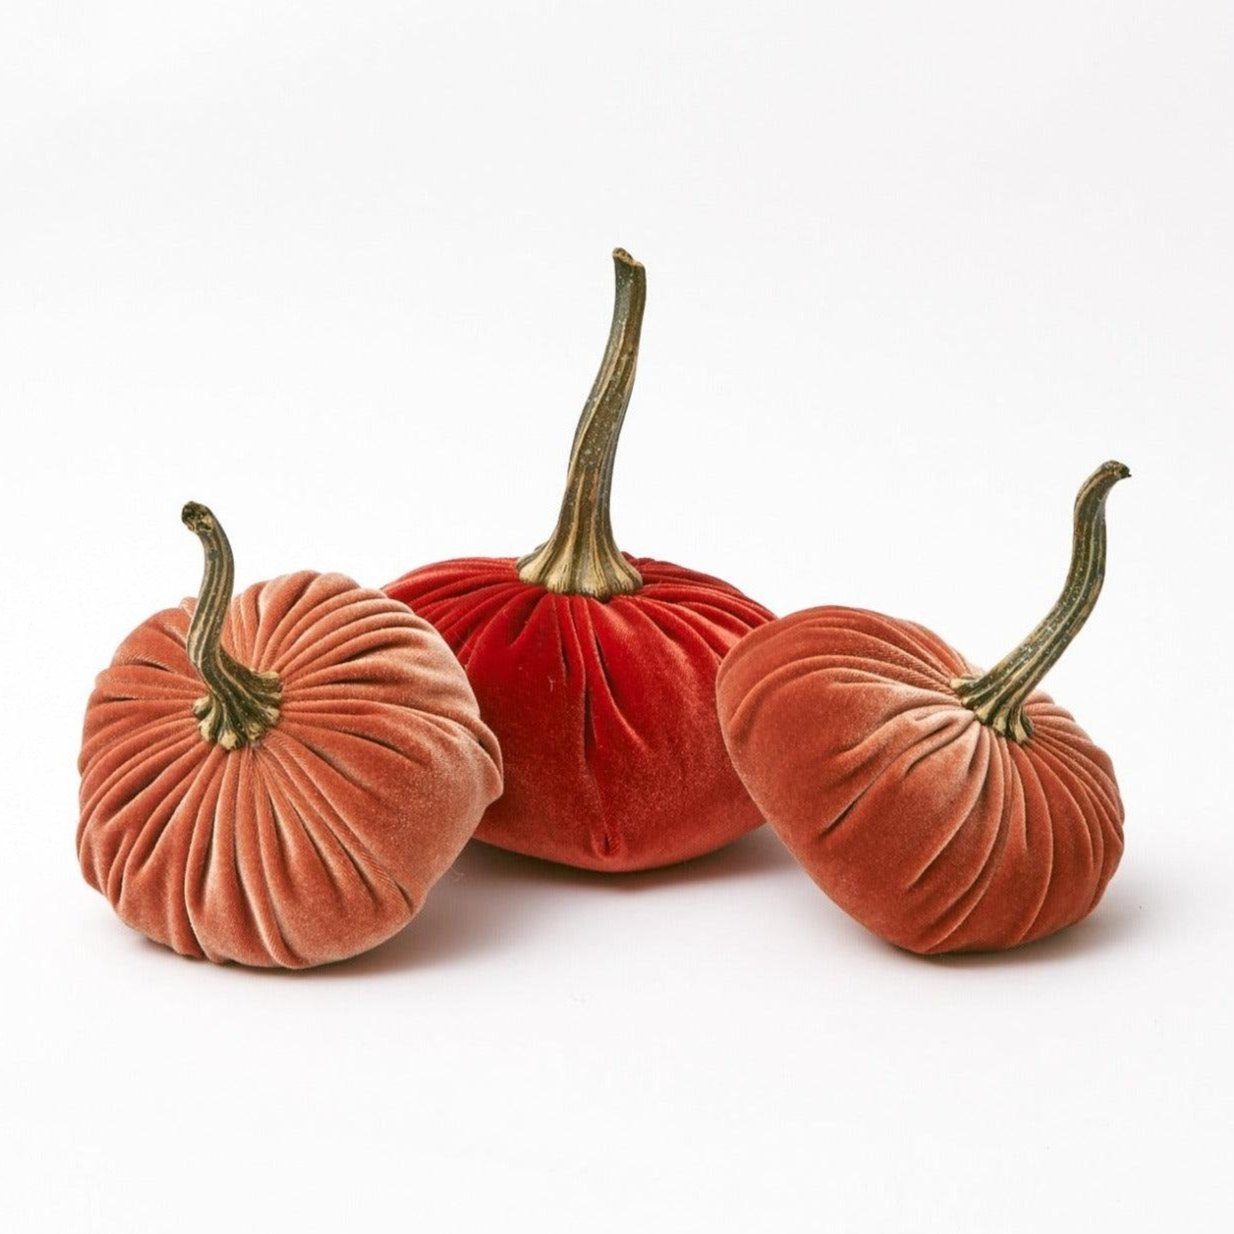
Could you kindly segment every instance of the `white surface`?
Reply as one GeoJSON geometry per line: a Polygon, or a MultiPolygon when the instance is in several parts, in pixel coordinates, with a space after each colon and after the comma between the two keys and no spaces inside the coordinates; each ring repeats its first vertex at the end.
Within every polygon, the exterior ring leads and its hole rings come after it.
{"type": "Polygon", "coordinates": [[[1232,20],[1229,5],[1069,3],[1016,4],[6,4],[0,12],[0,399],[4,408],[3,946],[0,1228],[17,1231],[430,1229],[984,1231],[1231,1229],[1232,1003],[1231,624],[1232,20]],[[1048,683],[1116,760],[1127,807],[1127,855],[1102,906],[1072,932],[1007,957],[924,963],[886,948],[830,906],[765,831],[691,868],[607,881],[473,848],[404,935],[363,960],[310,976],[267,975],[185,962],[131,934],[80,878],[73,852],[79,719],[92,678],[133,624],[196,588],[200,554],[177,518],[187,497],[213,504],[233,536],[242,584],[304,566],[343,569],[374,585],[445,555],[525,552],[552,526],[572,430],[609,324],[613,244],[647,263],[650,291],[640,375],[616,469],[615,522],[623,546],[722,574],[780,612],[827,601],[862,604],[926,622],[978,661],[992,662],[1037,621],[1062,582],[1074,489],[1107,456],[1126,460],[1135,476],[1111,496],[1109,578],[1097,614],[1048,683]]]}

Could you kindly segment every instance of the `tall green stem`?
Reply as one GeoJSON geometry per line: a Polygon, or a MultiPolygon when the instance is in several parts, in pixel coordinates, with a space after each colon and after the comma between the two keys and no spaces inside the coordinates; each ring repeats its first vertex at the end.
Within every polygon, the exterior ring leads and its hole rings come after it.
{"type": "Polygon", "coordinates": [[[962,703],[993,729],[1020,744],[1032,735],[1032,725],[1022,709],[1026,699],[1065,650],[1092,612],[1103,585],[1106,553],[1105,503],[1112,486],[1131,474],[1124,464],[1111,461],[1102,465],[1085,482],[1077,495],[1074,511],[1073,546],[1070,567],[1062,593],[1043,621],[1009,654],[985,674],[975,678],[961,678],[951,682],[962,703]]]}
{"type": "Polygon", "coordinates": [[[221,637],[234,586],[234,561],[228,538],[210,509],[192,501],[183,507],[182,522],[199,537],[205,552],[205,567],[199,596],[187,637],[187,656],[206,684],[209,693],[194,704],[193,711],[203,737],[229,750],[255,742],[278,721],[281,686],[277,673],[254,671],[235,661],[221,646],[221,637]]]}
{"type": "Polygon", "coordinates": [[[602,363],[576,429],[567,476],[566,489],[556,526],[548,541],[518,562],[518,575],[524,582],[560,593],[589,595],[601,599],[638,590],[642,577],[618,550],[610,522],[610,499],[615,453],[634,381],[646,294],[644,267],[621,248],[613,252],[616,277],[616,294],[611,328],[602,363]]]}

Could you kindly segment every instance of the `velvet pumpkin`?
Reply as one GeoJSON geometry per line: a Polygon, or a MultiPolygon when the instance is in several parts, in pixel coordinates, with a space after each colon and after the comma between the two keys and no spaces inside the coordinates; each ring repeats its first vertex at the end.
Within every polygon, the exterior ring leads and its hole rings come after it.
{"type": "Polygon", "coordinates": [[[745,784],[793,855],[833,900],[872,931],[902,948],[921,953],[1003,949],[1046,936],[1086,916],[1098,903],[1123,851],[1123,809],[1111,762],[1068,713],[1035,687],[1091,613],[1105,576],[1105,501],[1111,486],[1130,473],[1119,463],[1107,463],[1085,482],[1076,500],[1071,568],[1062,595],[1042,624],[992,670],[983,674],[938,636],[920,625],[860,609],[824,606],[793,614],[754,631],[727,656],[717,679],[717,701],[728,749],[745,784]]]}
{"type": "Polygon", "coordinates": [[[670,563],[621,554],[612,535],[609,501],[616,445],[632,389],[645,299],[645,270],[622,250],[615,251],[616,305],[603,362],[575,434],[564,498],[555,531],[547,542],[526,558],[466,558],[415,569],[386,588],[436,626],[466,669],[484,717],[502,742],[506,791],[485,813],[476,837],[509,850],[593,870],[630,871],[677,862],[716,849],[758,826],[762,818],[730,766],[715,713],[714,688],[718,663],[738,639],[772,615],[726,582],[670,563]]]}
{"type": "Polygon", "coordinates": [[[205,546],[206,566],[200,598],[152,616],[125,639],[88,700],[80,759],[81,811],[76,844],[83,872],[127,924],[184,955],[251,965],[297,968],[340,960],[375,946],[405,925],[468,839],[487,804],[501,792],[500,754],[459,665],[431,626],[389,597],[338,574],[296,573],[251,587],[232,600],[233,564],[227,537],[209,510],[191,502],[182,516],[205,546]]]}

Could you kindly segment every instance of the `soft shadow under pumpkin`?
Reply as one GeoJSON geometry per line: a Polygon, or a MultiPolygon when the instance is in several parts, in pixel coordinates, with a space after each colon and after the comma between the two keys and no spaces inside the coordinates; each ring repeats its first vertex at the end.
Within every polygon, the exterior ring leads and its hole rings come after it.
{"type": "Polygon", "coordinates": [[[768,829],[761,829],[716,852],[668,867],[619,875],[583,870],[524,856],[481,843],[471,843],[439,884],[414,926],[363,955],[336,964],[295,974],[297,980],[407,973],[484,957],[524,946],[533,935],[555,933],[568,924],[572,909],[567,899],[553,894],[555,888],[621,897],[692,885],[781,877],[794,882],[798,871],[792,857],[768,829]]]}
{"type": "Polygon", "coordinates": [[[1163,894],[1161,883],[1118,883],[1102,901],[1101,913],[1094,913],[1066,930],[1012,948],[926,955],[898,946],[875,935],[833,903],[808,895],[807,917],[799,927],[809,931],[819,947],[847,949],[859,955],[861,963],[907,964],[914,966],[981,970],[989,968],[1065,964],[1077,959],[1089,962],[1096,956],[1123,947],[1140,945],[1145,927],[1152,922],[1163,894]]]}
{"type": "Polygon", "coordinates": [[[980,969],[1005,966],[1063,963],[1135,943],[1153,914],[1152,895],[1140,887],[1127,887],[1125,883],[1116,886],[1103,900],[1101,912],[1092,914],[1064,931],[1011,949],[924,956],[895,949],[911,960],[922,964],[961,969],[980,969]]]}

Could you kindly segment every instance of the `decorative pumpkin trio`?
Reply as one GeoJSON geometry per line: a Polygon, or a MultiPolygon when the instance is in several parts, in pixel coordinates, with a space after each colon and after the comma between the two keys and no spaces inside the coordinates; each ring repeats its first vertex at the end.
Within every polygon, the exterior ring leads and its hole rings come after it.
{"type": "Polygon", "coordinates": [[[607,348],[575,434],[561,511],[550,539],[523,559],[467,558],[419,567],[378,592],[337,574],[293,573],[233,595],[233,555],[220,523],[206,507],[189,502],[181,516],[205,549],[201,594],[140,624],[99,677],[85,712],[77,850],[84,875],[128,925],[185,955],[257,966],[307,967],[367,951],[404,927],[471,836],[512,851],[588,869],[620,873],[676,863],[722,847],[767,820],[817,885],[864,926],[900,947],[923,954],[1011,948],[1076,923],[1096,906],[1121,857],[1123,809],[1110,760],[1037,685],[1090,615],[1104,579],[1106,496],[1128,469],[1106,462],[1083,485],[1076,500],[1071,568],[1056,606],[1019,646],[984,674],[925,627],[864,610],[826,605],[780,619],[723,581],[670,563],[620,553],[611,530],[609,503],[616,446],[633,386],[646,293],[643,266],[616,250],[616,303],[607,348]]]}

